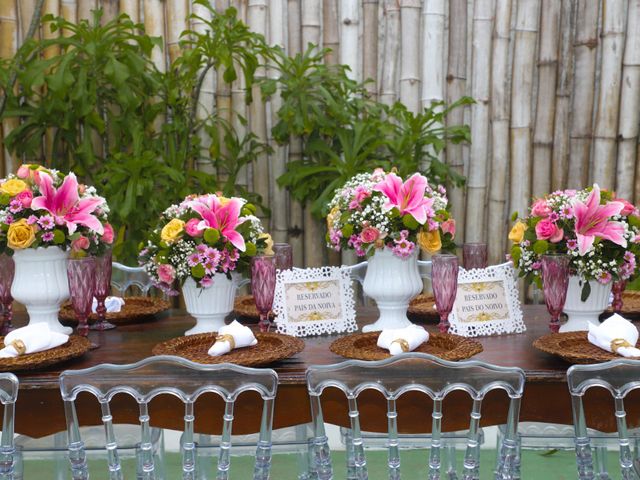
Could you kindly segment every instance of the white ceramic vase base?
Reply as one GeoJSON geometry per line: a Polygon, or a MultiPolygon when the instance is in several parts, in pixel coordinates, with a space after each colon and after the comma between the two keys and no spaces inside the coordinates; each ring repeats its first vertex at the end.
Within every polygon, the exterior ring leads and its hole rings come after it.
{"type": "Polygon", "coordinates": [[[588,331],[588,324],[600,325],[599,316],[608,308],[612,284],[610,283],[604,285],[594,280],[590,280],[591,291],[589,296],[584,303],[581,299],[582,286],[581,279],[575,276],[570,276],[564,310],[568,318],[567,322],[561,325],[559,331],[562,333],[576,331],[588,331]]]}
{"type": "Polygon", "coordinates": [[[206,288],[200,288],[192,278],[188,278],[183,285],[182,290],[187,311],[191,315],[196,319],[196,325],[185,332],[185,335],[216,332],[225,324],[225,320],[233,310],[236,293],[240,279],[239,275],[232,273],[232,279],[227,278],[226,274],[218,273],[213,278],[213,284],[206,288]]]}
{"type": "Polygon", "coordinates": [[[367,270],[363,284],[363,290],[366,295],[375,300],[380,312],[379,317],[375,323],[363,327],[362,332],[380,331],[384,329],[390,329],[403,328],[412,324],[406,314],[410,301],[423,290],[423,284],[419,273],[417,261],[418,250],[408,257],[403,258],[396,256],[389,248],[376,250],[368,262],[367,270]]]}

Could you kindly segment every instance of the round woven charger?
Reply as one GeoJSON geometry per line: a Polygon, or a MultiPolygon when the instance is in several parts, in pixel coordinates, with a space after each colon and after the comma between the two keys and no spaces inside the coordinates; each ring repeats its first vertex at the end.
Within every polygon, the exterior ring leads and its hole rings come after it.
{"type": "MultiPolygon", "coordinates": [[[[622,295],[623,304],[621,314],[634,315],[640,315],[640,291],[625,291],[622,295]]],[[[614,312],[610,306],[606,312],[614,312]]]]}
{"type": "MultiPolygon", "coordinates": [[[[125,302],[120,312],[106,312],[106,319],[113,324],[120,325],[135,323],[151,319],[155,315],[172,307],[168,301],[155,297],[132,296],[124,298],[125,302]]],[[[77,322],[75,314],[70,302],[66,301],[61,307],[59,314],[59,318],[67,322],[77,322]]],[[[97,315],[92,313],[89,319],[89,323],[94,323],[97,319],[97,315]]]]}
{"type": "MultiPolygon", "coordinates": [[[[601,349],[592,344],[587,340],[587,331],[575,331],[577,332],[555,333],[549,334],[539,338],[533,342],[533,346],[540,350],[560,357],[570,363],[585,364],[604,362],[611,360],[625,358],[618,355],[601,349]]],[[[635,346],[640,348],[640,342],[635,346]]]]}
{"type": "MultiPolygon", "coordinates": [[[[67,343],[57,347],[45,351],[22,355],[12,358],[0,358],[0,371],[4,372],[30,370],[39,369],[81,356],[89,350],[91,346],[91,342],[85,337],[74,335],[70,335],[67,343]]],[[[4,337],[0,337],[0,342],[4,342],[4,337]]]]}
{"type": "Polygon", "coordinates": [[[408,313],[415,315],[425,316],[430,317],[438,317],[438,313],[434,307],[435,305],[435,301],[433,295],[429,294],[420,294],[410,302],[408,309],[408,313]]]}
{"type": "Polygon", "coordinates": [[[207,364],[230,363],[246,366],[255,366],[264,365],[291,357],[304,349],[305,343],[300,339],[291,336],[271,332],[261,333],[254,333],[258,342],[255,346],[237,348],[226,354],[219,356],[210,356],[207,352],[215,341],[217,333],[213,332],[180,337],[157,344],[152,351],[154,355],[173,355],[182,357],[198,363],[207,364]]]}
{"type": "MultiPolygon", "coordinates": [[[[453,334],[443,333],[430,333],[429,340],[416,348],[413,352],[427,353],[445,360],[455,361],[469,358],[483,351],[482,345],[477,341],[453,334]]],[[[331,351],[343,357],[364,360],[381,360],[391,357],[388,351],[377,346],[377,342],[380,332],[352,334],[335,340],[330,347],[331,351]]]]}
{"type": "MultiPolygon", "coordinates": [[[[257,308],[255,302],[253,295],[245,295],[236,297],[234,304],[234,312],[239,316],[247,318],[259,319],[259,313],[257,308]]],[[[269,317],[273,319],[274,317],[273,312],[270,312],[269,317]]]]}

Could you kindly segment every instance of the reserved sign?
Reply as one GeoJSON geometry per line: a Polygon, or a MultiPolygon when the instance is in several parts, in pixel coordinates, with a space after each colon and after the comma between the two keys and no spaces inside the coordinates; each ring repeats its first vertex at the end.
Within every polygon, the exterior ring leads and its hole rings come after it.
{"type": "Polygon", "coordinates": [[[341,290],[339,280],[329,280],[327,281],[317,281],[285,284],[287,313],[289,322],[302,322],[340,319],[342,311],[341,290]]]}
{"type": "Polygon", "coordinates": [[[509,317],[509,309],[506,300],[503,281],[494,281],[474,282],[460,285],[457,292],[455,304],[458,321],[465,323],[470,322],[483,322],[497,320],[507,320],[509,317]]]}

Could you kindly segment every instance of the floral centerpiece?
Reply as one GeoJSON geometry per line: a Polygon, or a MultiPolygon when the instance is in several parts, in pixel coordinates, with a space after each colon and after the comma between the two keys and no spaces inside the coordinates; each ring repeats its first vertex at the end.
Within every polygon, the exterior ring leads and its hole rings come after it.
{"type": "Polygon", "coordinates": [[[369,258],[363,288],[366,295],[375,299],[381,315],[376,322],[363,328],[364,332],[389,328],[401,328],[410,324],[406,314],[409,301],[422,291],[423,286],[417,263],[419,247],[431,254],[452,247],[455,233],[455,221],[451,218],[447,208],[446,190],[441,186],[433,188],[422,174],[416,173],[404,181],[394,172],[385,172],[379,168],[370,173],[357,174],[337,190],[329,205],[330,211],[327,217],[327,245],[336,250],[353,249],[357,256],[369,258]]]}
{"type": "Polygon", "coordinates": [[[181,203],[171,206],[164,211],[156,228],[151,234],[139,257],[141,265],[157,286],[170,295],[178,295],[177,286],[182,288],[188,310],[199,322],[195,329],[189,330],[188,334],[215,331],[224,324],[224,318],[232,309],[236,290],[240,283],[239,274],[248,271],[250,259],[258,253],[271,253],[272,241],[268,233],[264,233],[260,220],[254,215],[256,207],[240,198],[227,198],[218,194],[188,195],[181,203]]]}
{"type": "Polygon", "coordinates": [[[15,263],[15,274],[12,286],[12,296],[26,306],[31,323],[46,322],[52,330],[70,333],[71,329],[58,323],[58,313],[61,303],[69,297],[66,269],[69,256],[102,255],[114,239],[114,232],[107,218],[109,210],[106,200],[98,195],[94,187],[79,184],[74,173],[63,174],[55,170],[36,165],[22,165],[16,172],[0,180],[0,253],[12,256],[15,263]]]}
{"type": "Polygon", "coordinates": [[[575,294],[583,304],[591,295],[595,297],[602,296],[607,304],[612,281],[627,280],[636,275],[638,267],[637,257],[640,252],[640,218],[638,210],[626,200],[615,198],[613,193],[599,188],[597,184],[590,189],[557,191],[534,201],[527,217],[517,220],[508,237],[513,243],[510,256],[520,271],[520,275],[541,286],[541,256],[550,253],[560,253],[569,255],[572,274],[565,310],[568,315],[572,302],[572,290],[580,290],[575,294]],[[598,294],[593,293],[597,286],[604,287],[598,289],[598,294]]]}

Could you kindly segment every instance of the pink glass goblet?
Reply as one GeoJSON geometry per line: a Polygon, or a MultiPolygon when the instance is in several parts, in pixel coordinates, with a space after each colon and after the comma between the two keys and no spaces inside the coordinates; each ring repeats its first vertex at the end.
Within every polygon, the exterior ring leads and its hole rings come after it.
{"type": "Polygon", "coordinates": [[[627,282],[626,280],[620,280],[612,283],[612,291],[613,297],[612,308],[615,313],[621,313],[623,306],[623,292],[625,291],[627,282]]]}
{"type": "Polygon", "coordinates": [[[549,327],[552,332],[557,333],[560,327],[559,322],[559,318],[563,310],[566,299],[570,271],[569,267],[570,257],[564,254],[549,254],[541,256],[542,279],[544,296],[548,311],[551,316],[549,327]]]}
{"type": "Polygon", "coordinates": [[[272,248],[274,252],[274,256],[276,257],[276,270],[287,270],[293,268],[293,263],[292,246],[287,243],[275,243],[272,248]]]}
{"type": "Polygon", "coordinates": [[[0,329],[0,334],[4,336],[12,330],[12,306],[13,298],[11,294],[11,288],[15,271],[15,266],[13,258],[11,256],[4,254],[0,254],[0,302],[2,309],[3,317],[2,326],[0,329]]]}
{"type": "Polygon", "coordinates": [[[95,257],[96,267],[95,289],[94,296],[97,301],[96,313],[98,318],[97,322],[91,325],[90,329],[95,330],[106,330],[116,328],[116,326],[106,320],[106,316],[107,310],[105,305],[105,301],[111,290],[112,262],[112,254],[111,250],[107,250],[103,256],[95,257]]]}
{"type": "Polygon", "coordinates": [[[251,260],[251,271],[252,291],[256,305],[260,315],[259,327],[261,332],[268,332],[271,326],[269,317],[273,304],[276,280],[276,259],[275,255],[256,255],[251,260]]]}
{"type": "Polygon", "coordinates": [[[466,270],[477,268],[487,268],[487,243],[463,243],[463,265],[466,270]]]}
{"type": "Polygon", "coordinates": [[[450,313],[454,304],[457,292],[458,272],[459,268],[457,256],[450,254],[440,254],[432,256],[432,286],[435,300],[436,308],[440,317],[440,322],[438,326],[441,333],[447,333],[450,325],[448,319],[450,313]]]}
{"type": "MultiPolygon", "coordinates": [[[[78,325],[76,331],[78,335],[86,337],[88,336],[89,329],[87,321],[91,313],[96,281],[96,262],[94,257],[85,257],[81,258],[73,258],[68,261],[67,273],[71,303],[78,321],[78,325]]],[[[99,348],[92,341],[91,348],[99,348]]]]}

